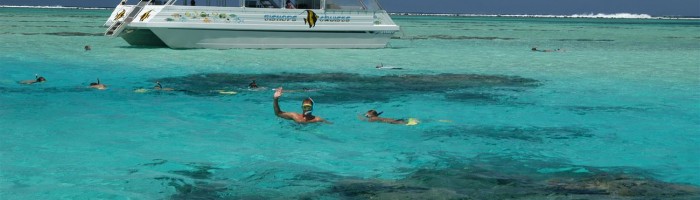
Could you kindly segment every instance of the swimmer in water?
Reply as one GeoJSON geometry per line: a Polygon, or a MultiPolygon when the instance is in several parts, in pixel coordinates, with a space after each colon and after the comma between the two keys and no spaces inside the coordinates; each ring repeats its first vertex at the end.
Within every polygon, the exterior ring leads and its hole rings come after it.
{"type": "Polygon", "coordinates": [[[172,91],[175,89],[171,88],[163,88],[163,87],[159,81],[157,81],[155,86],[152,88],[155,90],[168,91],[172,91]]]}
{"type": "Polygon", "coordinates": [[[276,117],[277,116],[284,119],[293,120],[298,123],[313,123],[320,122],[331,123],[319,117],[312,114],[314,102],[311,98],[304,99],[302,102],[302,109],[303,113],[302,114],[291,112],[285,112],[280,109],[278,101],[280,96],[281,97],[283,93],[283,89],[284,88],[280,87],[275,90],[273,97],[273,106],[276,117]]]}
{"type": "Polygon", "coordinates": [[[361,120],[365,120],[369,122],[378,122],[394,124],[408,124],[408,121],[403,119],[398,119],[386,118],[378,117],[384,112],[378,112],[375,110],[368,110],[364,116],[365,118],[360,117],[361,120]]]}
{"type": "Polygon", "coordinates": [[[249,88],[251,89],[255,89],[258,88],[257,84],[255,80],[251,80],[253,81],[249,84],[249,88]]]}
{"type": "Polygon", "coordinates": [[[32,84],[37,83],[44,82],[47,80],[44,77],[40,76],[37,74],[35,74],[35,79],[33,80],[25,80],[20,82],[20,83],[25,84],[32,84]]]}
{"type": "Polygon", "coordinates": [[[540,50],[535,47],[534,46],[531,50],[531,51],[542,52],[557,52],[564,51],[560,49],[550,50],[540,50]]]}
{"type": "Polygon", "coordinates": [[[91,46],[87,45],[84,47],[85,51],[90,51],[91,50],[91,46]]]}
{"type": "Polygon", "coordinates": [[[393,69],[397,70],[404,69],[400,67],[396,67],[384,66],[383,63],[380,63],[380,65],[378,65],[374,68],[379,69],[393,69]]]}
{"type": "MultiPolygon", "coordinates": [[[[296,90],[285,90],[285,92],[289,93],[306,92],[315,92],[320,90],[321,89],[316,89],[304,87],[300,88],[302,89],[296,90]]],[[[272,89],[274,91],[278,89],[272,89]]]]}
{"type": "Polygon", "coordinates": [[[97,78],[97,82],[90,83],[90,88],[94,88],[96,89],[103,90],[107,89],[107,86],[103,84],[101,84],[99,78],[97,78]]]}

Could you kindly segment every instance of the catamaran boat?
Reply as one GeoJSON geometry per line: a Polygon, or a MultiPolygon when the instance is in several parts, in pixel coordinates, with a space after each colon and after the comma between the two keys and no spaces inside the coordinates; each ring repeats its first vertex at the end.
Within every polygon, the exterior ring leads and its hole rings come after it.
{"type": "Polygon", "coordinates": [[[128,5],[123,0],[114,10],[105,24],[106,28],[105,36],[122,38],[132,46],[161,46],[177,49],[200,48],[222,49],[237,48],[382,48],[386,47],[393,34],[399,31],[399,26],[394,23],[386,11],[382,9],[377,0],[286,0],[215,0],[182,0],[182,4],[174,0],[140,0],[136,5],[128,5]]]}

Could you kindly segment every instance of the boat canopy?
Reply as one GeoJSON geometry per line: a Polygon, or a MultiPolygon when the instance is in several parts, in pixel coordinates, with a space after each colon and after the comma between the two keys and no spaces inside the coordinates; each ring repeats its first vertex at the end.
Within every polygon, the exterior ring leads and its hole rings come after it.
{"type": "MultiPolygon", "coordinates": [[[[342,10],[365,10],[370,11],[383,10],[377,1],[378,0],[289,0],[295,9],[319,9],[342,10]]],[[[287,8],[287,0],[195,0],[197,6],[215,6],[224,7],[240,5],[242,7],[271,8],[287,8]]],[[[175,5],[178,0],[153,0],[152,3],[158,5],[175,5]]],[[[193,0],[179,0],[180,4],[183,5],[189,5],[193,0]]]]}

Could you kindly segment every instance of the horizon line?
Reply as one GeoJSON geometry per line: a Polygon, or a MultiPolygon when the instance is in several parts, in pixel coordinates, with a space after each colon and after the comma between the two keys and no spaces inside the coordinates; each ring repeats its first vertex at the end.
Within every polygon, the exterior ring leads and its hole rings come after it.
{"type": "MultiPolygon", "coordinates": [[[[700,16],[667,15],[659,16],[654,16],[647,14],[640,14],[620,12],[621,13],[592,13],[566,14],[489,14],[467,13],[457,13],[419,12],[393,11],[391,12],[387,11],[388,14],[395,15],[422,16],[444,16],[467,17],[521,17],[544,18],[608,18],[623,19],[621,18],[630,19],[700,19],[700,16]]],[[[53,5],[38,6],[22,5],[0,5],[0,8],[28,8],[51,9],[102,9],[106,10],[110,9],[114,9],[114,7],[91,7],[75,6],[53,5]]]]}

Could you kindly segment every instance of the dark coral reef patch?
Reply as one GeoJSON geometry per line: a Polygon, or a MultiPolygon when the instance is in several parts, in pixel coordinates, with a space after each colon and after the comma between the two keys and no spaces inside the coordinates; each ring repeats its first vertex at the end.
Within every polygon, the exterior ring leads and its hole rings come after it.
{"type": "Polygon", "coordinates": [[[534,159],[530,160],[520,160],[513,158],[498,156],[480,156],[466,164],[453,163],[447,167],[434,169],[420,169],[399,180],[361,179],[340,180],[318,196],[332,196],[344,199],[631,199],[678,199],[687,200],[700,198],[700,188],[692,185],[669,183],[652,178],[648,172],[631,168],[605,168],[573,165],[534,159]]]}
{"type": "Polygon", "coordinates": [[[313,93],[314,98],[329,103],[388,101],[392,98],[413,94],[450,94],[446,96],[446,100],[463,101],[468,101],[476,99],[482,102],[491,102],[508,99],[507,94],[495,93],[498,89],[507,88],[512,92],[521,92],[525,89],[537,87],[541,84],[538,80],[514,76],[495,75],[459,74],[409,74],[374,76],[367,76],[349,73],[324,73],[314,74],[292,73],[270,74],[243,74],[211,73],[207,74],[196,74],[180,77],[169,77],[157,79],[162,83],[191,95],[204,96],[220,95],[212,91],[220,89],[243,89],[253,80],[257,80],[258,85],[272,87],[285,86],[285,88],[299,91],[313,93]],[[463,90],[468,90],[467,93],[473,93],[477,95],[463,94],[463,90]]]}

